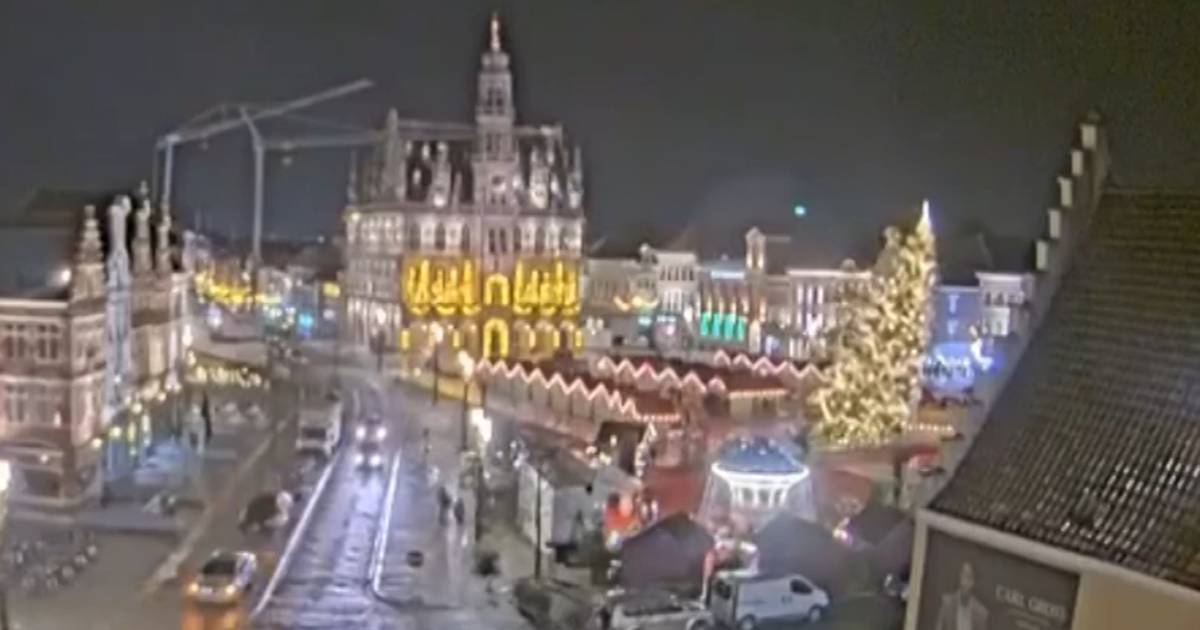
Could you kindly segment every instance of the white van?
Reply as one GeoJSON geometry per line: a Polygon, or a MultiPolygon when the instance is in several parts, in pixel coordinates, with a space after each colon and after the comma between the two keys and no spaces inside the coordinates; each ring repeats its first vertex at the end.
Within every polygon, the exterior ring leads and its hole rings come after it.
{"type": "Polygon", "coordinates": [[[313,405],[304,407],[300,411],[296,441],[296,449],[300,452],[317,452],[328,458],[332,456],[341,438],[342,418],[342,403],[335,397],[329,397],[313,405]]]}
{"type": "Polygon", "coordinates": [[[715,625],[712,613],[699,602],[679,598],[667,592],[654,591],[627,592],[615,590],[606,596],[604,605],[597,611],[595,621],[591,626],[604,630],[711,630],[715,625]]]}
{"type": "Polygon", "coordinates": [[[708,604],[717,621],[738,630],[751,630],[763,622],[794,620],[818,621],[822,618],[829,605],[828,595],[804,576],[796,574],[779,577],[764,577],[753,571],[739,570],[718,573],[712,580],[708,594],[708,604]]]}

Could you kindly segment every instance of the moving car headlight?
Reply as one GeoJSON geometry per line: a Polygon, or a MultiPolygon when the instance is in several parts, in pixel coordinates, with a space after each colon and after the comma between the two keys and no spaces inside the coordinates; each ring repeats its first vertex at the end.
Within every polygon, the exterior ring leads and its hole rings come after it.
{"type": "Polygon", "coordinates": [[[189,594],[194,595],[198,593],[200,589],[199,585],[195,582],[191,582],[188,586],[187,590],[189,594]]]}
{"type": "Polygon", "coordinates": [[[364,461],[364,457],[362,453],[356,453],[354,457],[354,461],[355,465],[362,465],[364,461]]]}
{"type": "Polygon", "coordinates": [[[385,438],[387,434],[387,429],[381,426],[377,428],[376,433],[376,439],[381,440],[385,438]]]}
{"type": "Polygon", "coordinates": [[[376,467],[382,465],[382,458],[380,454],[372,454],[370,458],[369,462],[371,466],[376,467]]]}
{"type": "Polygon", "coordinates": [[[222,592],[226,596],[234,596],[237,592],[237,588],[234,584],[230,584],[225,587],[222,592]]]}
{"type": "Polygon", "coordinates": [[[361,440],[365,439],[367,434],[366,427],[362,426],[358,426],[356,430],[356,439],[361,440]]]}

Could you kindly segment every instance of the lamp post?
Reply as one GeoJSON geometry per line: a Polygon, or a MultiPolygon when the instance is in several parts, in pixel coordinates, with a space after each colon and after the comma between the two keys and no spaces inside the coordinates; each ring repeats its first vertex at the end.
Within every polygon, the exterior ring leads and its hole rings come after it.
{"type": "Polygon", "coordinates": [[[444,337],[444,332],[440,325],[434,325],[432,329],[433,341],[434,341],[432,362],[433,366],[432,397],[432,403],[436,404],[439,399],[440,357],[440,346],[444,337]]]}
{"type": "Polygon", "coordinates": [[[542,574],[542,477],[540,466],[535,462],[533,466],[535,474],[535,544],[534,548],[535,554],[534,579],[540,579],[542,574]]]}
{"type": "Polygon", "coordinates": [[[385,346],[385,336],[384,327],[386,316],[381,306],[376,306],[374,313],[377,326],[377,330],[375,336],[375,347],[377,358],[377,371],[383,372],[383,358],[385,346]]]}
{"type": "Polygon", "coordinates": [[[463,382],[462,399],[462,406],[460,422],[460,453],[469,450],[468,439],[468,423],[470,390],[476,365],[474,359],[465,351],[460,351],[458,357],[463,382]]]}
{"type": "MultiPolygon", "coordinates": [[[[8,501],[11,477],[11,470],[9,462],[5,460],[0,460],[0,545],[4,542],[7,526],[8,501]]],[[[11,626],[9,616],[7,592],[7,575],[0,576],[0,630],[10,630],[11,626]]]]}
{"type": "Polygon", "coordinates": [[[528,463],[534,474],[534,579],[540,579],[542,575],[543,555],[543,528],[542,509],[543,477],[542,465],[546,459],[552,456],[552,451],[542,448],[529,448],[525,444],[516,455],[515,461],[528,463]]]}

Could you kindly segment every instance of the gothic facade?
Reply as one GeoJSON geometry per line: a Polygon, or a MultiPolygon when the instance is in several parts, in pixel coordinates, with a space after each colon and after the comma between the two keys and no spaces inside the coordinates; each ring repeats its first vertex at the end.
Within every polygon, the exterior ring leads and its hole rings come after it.
{"type": "Polygon", "coordinates": [[[404,121],[390,111],[371,155],[352,166],[345,219],[346,241],[345,295],[347,330],[352,341],[381,353],[399,350],[406,358],[463,350],[485,358],[542,356],[576,348],[583,340],[577,325],[580,306],[580,255],[585,223],[582,160],[579,148],[568,146],[562,127],[518,125],[510,58],[501,45],[500,21],[493,17],[489,43],[481,58],[474,124],[404,121]]]}
{"type": "Polygon", "coordinates": [[[128,195],[116,195],[101,218],[93,202],[80,207],[81,197],[54,193],[36,194],[21,212],[6,218],[0,228],[8,273],[0,277],[0,457],[11,467],[15,501],[47,507],[72,506],[99,492],[107,464],[115,457],[128,459],[142,449],[147,435],[129,409],[175,389],[170,375],[182,359],[187,315],[187,280],[172,235],[168,212],[153,212],[144,193],[136,211],[128,195]]]}

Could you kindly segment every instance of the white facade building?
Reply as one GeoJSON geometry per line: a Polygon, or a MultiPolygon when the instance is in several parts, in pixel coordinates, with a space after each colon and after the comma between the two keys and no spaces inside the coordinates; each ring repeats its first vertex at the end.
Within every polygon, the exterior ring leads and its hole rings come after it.
{"type": "Polygon", "coordinates": [[[144,401],[174,389],[168,376],[183,359],[187,314],[187,276],[172,240],[170,217],[165,211],[152,212],[145,194],[135,214],[129,196],[117,195],[102,218],[94,209],[98,196],[42,191],[34,195],[23,210],[0,223],[0,250],[6,258],[0,281],[0,453],[13,467],[13,501],[48,507],[72,506],[99,492],[106,461],[136,457],[148,438],[142,419],[125,418],[121,412],[143,395],[144,401]],[[111,428],[122,438],[108,441],[111,428]]]}

